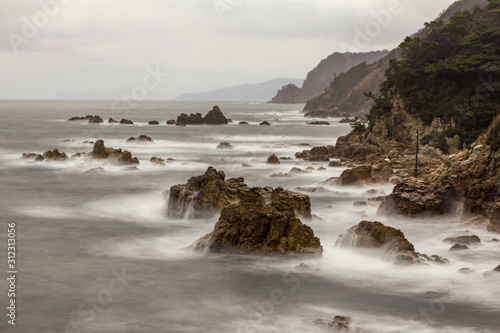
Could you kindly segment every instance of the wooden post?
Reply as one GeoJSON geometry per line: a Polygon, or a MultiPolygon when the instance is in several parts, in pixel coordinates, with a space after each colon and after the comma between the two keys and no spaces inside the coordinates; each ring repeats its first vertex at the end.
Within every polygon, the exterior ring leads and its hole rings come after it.
{"type": "Polygon", "coordinates": [[[417,130],[416,150],[415,168],[415,177],[417,177],[418,173],[418,159],[419,143],[419,131],[417,130]]]}

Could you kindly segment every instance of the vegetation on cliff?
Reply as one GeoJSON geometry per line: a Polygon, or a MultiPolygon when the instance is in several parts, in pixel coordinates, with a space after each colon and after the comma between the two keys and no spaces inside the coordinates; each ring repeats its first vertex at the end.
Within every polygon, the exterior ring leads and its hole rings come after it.
{"type": "Polygon", "coordinates": [[[392,60],[386,74],[386,80],[381,84],[379,96],[374,96],[375,106],[371,109],[369,117],[371,121],[391,111],[390,102],[392,96],[401,97],[407,111],[421,119],[425,125],[430,125],[437,118],[445,124],[446,130],[441,133],[436,133],[435,143],[439,144],[446,137],[450,138],[458,135],[462,143],[471,144],[480,134],[485,132],[496,115],[500,113],[500,96],[498,89],[500,82],[500,0],[492,0],[484,10],[477,9],[472,12],[458,12],[453,15],[448,24],[438,21],[427,23],[422,37],[407,37],[400,47],[401,57],[392,60]]]}

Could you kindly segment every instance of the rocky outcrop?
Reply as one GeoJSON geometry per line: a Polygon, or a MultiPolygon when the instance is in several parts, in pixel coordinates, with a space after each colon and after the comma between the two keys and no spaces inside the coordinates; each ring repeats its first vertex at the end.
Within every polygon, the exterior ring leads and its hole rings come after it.
{"type": "Polygon", "coordinates": [[[383,257],[387,257],[393,259],[395,264],[408,264],[433,262],[438,263],[443,263],[448,261],[438,256],[429,256],[415,252],[414,246],[408,241],[400,230],[386,226],[379,222],[362,221],[358,225],[354,226],[347,231],[345,235],[340,235],[335,244],[343,248],[372,249],[381,250],[383,257]]]}
{"type": "Polygon", "coordinates": [[[409,217],[432,216],[437,216],[456,215],[458,207],[457,202],[459,195],[454,185],[448,182],[443,184],[428,183],[423,180],[412,178],[407,178],[396,185],[392,192],[380,206],[378,210],[378,214],[391,215],[401,215],[409,217]]]}
{"type": "Polygon", "coordinates": [[[83,120],[87,121],[94,117],[96,117],[98,116],[89,115],[82,117],[78,116],[72,117],[66,120],[69,121],[85,121],[83,120]]]}
{"type": "Polygon", "coordinates": [[[448,237],[444,239],[444,242],[459,244],[465,245],[478,244],[481,242],[480,238],[476,235],[470,235],[466,236],[448,237]]]}
{"type": "Polygon", "coordinates": [[[159,122],[155,120],[151,120],[153,121],[149,121],[148,124],[149,125],[159,125],[159,122]]]}
{"type": "Polygon", "coordinates": [[[196,124],[204,124],[205,122],[201,114],[202,113],[191,114],[188,116],[187,114],[183,113],[179,116],[178,115],[177,121],[178,123],[182,123],[191,125],[196,124]]]}
{"type": "Polygon", "coordinates": [[[119,121],[112,119],[114,118],[109,118],[108,121],[108,123],[119,123],[119,121]]]}
{"type": "Polygon", "coordinates": [[[95,124],[102,123],[104,122],[102,118],[98,116],[94,116],[90,118],[89,117],[88,123],[91,124],[95,124]]]}
{"type": "Polygon", "coordinates": [[[334,147],[332,146],[319,146],[313,148],[309,150],[304,150],[295,154],[295,158],[303,159],[307,161],[326,161],[326,162],[330,160],[330,156],[332,156],[334,147]]]}
{"type": "Polygon", "coordinates": [[[280,161],[277,155],[273,154],[269,156],[266,162],[266,163],[271,164],[280,164],[280,161]]]}
{"type": "Polygon", "coordinates": [[[55,149],[51,151],[50,150],[45,152],[43,155],[45,161],[60,161],[64,162],[70,159],[68,157],[64,152],[59,152],[58,149],[55,149]]]}
{"type": "Polygon", "coordinates": [[[497,203],[493,206],[490,219],[490,223],[487,228],[489,232],[493,232],[500,233],[500,203],[497,203]]]}
{"type": "Polygon", "coordinates": [[[269,122],[265,121],[262,122],[258,125],[263,125],[267,126],[271,125],[269,122]]]}
{"type": "Polygon", "coordinates": [[[175,120],[171,119],[172,120],[167,120],[166,123],[168,125],[173,125],[177,122],[175,120]]]}
{"type": "Polygon", "coordinates": [[[165,166],[165,162],[164,159],[157,157],[151,157],[150,162],[152,164],[156,165],[165,166]]]}
{"type": "Polygon", "coordinates": [[[354,186],[369,185],[379,183],[388,182],[390,178],[394,174],[389,165],[379,164],[372,167],[371,165],[365,165],[356,167],[349,169],[344,170],[338,179],[334,183],[334,185],[347,186],[354,186]]]}
{"type": "Polygon", "coordinates": [[[214,227],[214,231],[194,243],[191,247],[196,250],[220,253],[287,255],[317,255],[323,253],[319,238],[315,237],[312,229],[300,221],[295,215],[293,208],[285,201],[272,201],[267,204],[261,188],[247,188],[241,196],[239,202],[223,208],[218,221],[214,227]]]}
{"type": "Polygon", "coordinates": [[[44,158],[41,154],[33,153],[23,153],[22,158],[25,159],[32,160],[36,162],[40,162],[44,160],[44,158]]]}
{"type": "Polygon", "coordinates": [[[212,125],[228,124],[228,120],[217,105],[215,105],[212,110],[207,113],[204,118],[200,113],[192,113],[188,116],[187,114],[183,113],[177,118],[176,124],[197,125],[205,124],[212,125]]]}
{"type": "MultiPolygon", "coordinates": [[[[186,184],[181,184],[172,186],[169,191],[164,191],[164,195],[168,200],[168,215],[177,218],[203,218],[212,217],[216,215],[224,208],[232,204],[238,203],[244,195],[249,189],[245,183],[243,178],[234,178],[225,180],[225,175],[223,171],[217,171],[214,167],[209,167],[203,175],[190,178],[186,184]]],[[[280,187],[274,189],[270,187],[258,188],[263,197],[271,202],[286,202],[300,217],[311,218],[311,209],[310,200],[307,195],[286,190],[280,187]]]]}
{"type": "Polygon", "coordinates": [[[313,122],[308,122],[305,124],[310,125],[330,125],[330,123],[326,121],[315,121],[313,122]]]}
{"type": "Polygon", "coordinates": [[[82,159],[91,162],[96,160],[103,161],[113,164],[121,165],[125,165],[138,164],[139,160],[135,157],[128,151],[120,149],[106,148],[103,140],[97,140],[94,145],[92,152],[88,153],[77,153],[70,158],[73,160],[82,159]]]}
{"type": "MultiPolygon", "coordinates": [[[[316,326],[320,326],[329,328],[333,329],[337,331],[348,331],[354,329],[351,326],[352,321],[351,317],[345,316],[335,316],[332,321],[321,319],[316,320],[314,323],[316,326]]],[[[363,332],[363,330],[359,328],[357,328],[354,330],[363,332]]]]}
{"type": "Polygon", "coordinates": [[[143,143],[152,143],[153,141],[151,137],[145,135],[141,135],[137,137],[131,137],[127,139],[127,142],[143,143]]]}
{"type": "Polygon", "coordinates": [[[130,125],[134,125],[133,121],[123,118],[122,118],[119,123],[120,124],[130,125]]]}

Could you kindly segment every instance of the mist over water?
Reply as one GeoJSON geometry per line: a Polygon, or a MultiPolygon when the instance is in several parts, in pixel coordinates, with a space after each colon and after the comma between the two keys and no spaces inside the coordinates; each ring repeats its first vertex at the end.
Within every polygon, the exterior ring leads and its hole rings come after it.
{"type": "MultiPolygon", "coordinates": [[[[309,162],[301,160],[282,160],[280,165],[265,164],[268,155],[293,157],[296,152],[315,146],[333,144],[338,137],[351,131],[349,125],[331,119],[331,126],[309,126],[299,112],[303,105],[217,103],[226,116],[235,122],[226,126],[168,126],[164,123],[182,113],[200,112],[205,115],[216,102],[147,102],[132,110],[113,110],[108,102],[4,102],[0,103],[0,208],[5,226],[1,230],[2,244],[6,238],[7,222],[16,220],[19,264],[17,324],[14,328],[1,321],[0,332],[15,332],[326,332],[311,323],[320,318],[331,320],[336,315],[352,316],[355,325],[372,332],[498,332],[500,325],[500,288],[497,279],[484,278],[482,274],[500,264],[500,244],[490,241],[496,236],[476,227],[460,224],[453,220],[408,220],[376,216],[377,206],[354,207],[354,200],[367,200],[366,189],[375,188],[389,194],[392,186],[364,187],[343,187],[320,184],[330,177],[339,176],[343,168],[329,168],[327,162],[309,162]],[[310,194],[314,219],[306,222],[321,240],[325,252],[318,258],[284,258],[232,255],[207,255],[182,249],[212,230],[217,218],[200,220],[168,219],[162,192],[175,184],[185,183],[189,177],[203,174],[209,165],[225,172],[226,178],[243,177],[248,186],[281,186],[288,189],[322,186],[325,190],[310,194]],[[418,252],[450,259],[449,265],[398,267],[372,253],[335,248],[337,236],[362,220],[377,221],[402,230],[418,252]],[[21,159],[22,152],[42,152],[56,148],[68,155],[92,151],[92,145],[82,142],[103,139],[106,146],[128,150],[141,161],[137,171],[126,171],[124,167],[78,162],[33,164],[21,159]],[[464,252],[447,252],[452,244],[442,242],[446,236],[479,235],[483,243],[464,252]],[[69,117],[98,114],[107,122],[107,118],[134,120],[135,126],[65,122],[69,117]],[[310,166],[327,168],[282,178],[269,176],[296,167],[304,169],[310,166]],[[126,142],[127,137],[149,135],[155,143],[141,144],[126,142]],[[151,156],[175,159],[164,167],[149,164],[151,156]],[[231,150],[215,149],[221,141],[230,142],[235,148],[231,150]],[[86,174],[82,172],[100,166],[106,170],[101,174],[86,174]],[[464,267],[475,269],[471,275],[458,274],[457,270],[464,267]],[[305,271],[294,268],[303,262],[312,268],[305,271]],[[159,120],[159,126],[146,125],[151,120],[159,120]],[[264,120],[271,122],[273,126],[258,126],[264,120]],[[250,125],[237,125],[239,121],[248,121],[250,125]]],[[[7,290],[6,279],[1,279],[0,288],[7,290]]],[[[7,299],[2,291],[2,302],[7,299]]]]}

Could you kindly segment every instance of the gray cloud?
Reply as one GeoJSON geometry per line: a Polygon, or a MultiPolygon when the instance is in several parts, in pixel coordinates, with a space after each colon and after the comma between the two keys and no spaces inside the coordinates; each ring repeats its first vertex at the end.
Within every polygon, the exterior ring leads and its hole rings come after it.
{"type": "Polygon", "coordinates": [[[369,23],[377,20],[373,14],[387,9],[390,0],[153,0],[146,1],[126,0],[64,0],[64,5],[46,7],[53,10],[54,15],[45,15],[40,4],[57,4],[57,0],[19,0],[0,3],[0,69],[2,76],[0,83],[0,98],[52,98],[60,89],[72,92],[92,89],[105,90],[138,80],[144,75],[146,66],[158,66],[171,73],[163,88],[179,92],[206,90],[235,84],[265,81],[277,77],[302,77],[321,60],[333,52],[342,50],[342,45],[349,45],[361,51],[396,47],[405,36],[414,32],[454,1],[450,0],[400,0],[402,13],[391,16],[390,23],[375,34],[362,47],[354,42],[357,32],[364,31],[369,23]],[[23,34],[27,21],[31,22],[39,20],[32,37],[27,38],[23,34]],[[10,39],[19,35],[17,53],[10,39]],[[44,15],[49,19],[43,24],[44,15]]]}

